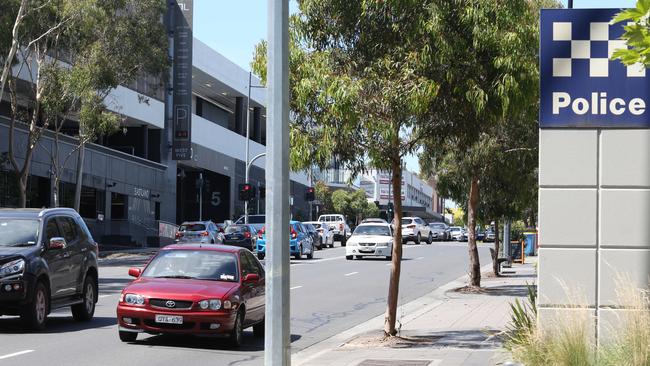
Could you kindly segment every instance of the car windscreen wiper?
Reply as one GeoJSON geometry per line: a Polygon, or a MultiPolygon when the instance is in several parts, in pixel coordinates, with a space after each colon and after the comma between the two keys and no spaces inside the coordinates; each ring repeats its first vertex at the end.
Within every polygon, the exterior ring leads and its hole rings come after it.
{"type": "Polygon", "coordinates": [[[157,276],[154,278],[168,278],[185,279],[195,279],[195,277],[182,275],[171,275],[167,276],[157,276]]]}

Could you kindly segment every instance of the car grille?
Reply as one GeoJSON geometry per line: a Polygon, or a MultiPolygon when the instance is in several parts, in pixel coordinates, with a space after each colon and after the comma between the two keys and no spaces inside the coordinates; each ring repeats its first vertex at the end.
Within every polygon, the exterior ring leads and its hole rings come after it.
{"type": "Polygon", "coordinates": [[[193,302],[189,301],[174,300],[166,299],[150,299],[149,302],[151,306],[161,308],[167,309],[186,310],[191,308],[193,302]],[[168,302],[173,302],[173,306],[169,306],[168,302]]]}
{"type": "Polygon", "coordinates": [[[192,322],[188,322],[181,324],[176,324],[158,323],[153,320],[149,319],[145,319],[144,322],[146,326],[162,329],[167,329],[184,330],[193,329],[196,323],[192,322]]]}
{"type": "Polygon", "coordinates": [[[375,246],[375,243],[359,243],[359,246],[375,246]]]}

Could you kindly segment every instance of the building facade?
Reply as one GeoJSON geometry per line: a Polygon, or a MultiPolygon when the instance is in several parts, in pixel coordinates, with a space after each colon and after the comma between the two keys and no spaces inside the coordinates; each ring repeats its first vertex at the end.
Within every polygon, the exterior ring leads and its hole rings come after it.
{"type": "MultiPolygon", "coordinates": [[[[143,78],[132,84],[116,88],[106,100],[108,108],[123,117],[119,132],[104,137],[86,145],[83,169],[83,183],[80,213],[88,223],[100,245],[155,245],[168,240],[175,225],[186,220],[210,219],[216,222],[237,218],[244,213],[244,203],[238,200],[238,188],[245,180],[246,113],[250,114],[250,158],[265,152],[266,130],[265,89],[256,87],[251,90],[250,110],[246,110],[249,73],[198,40],[194,39],[192,78],[192,160],[176,161],[171,159],[171,130],[165,123],[164,87],[155,79],[143,78]]],[[[54,195],[58,194],[60,205],[71,207],[73,203],[76,169],[78,124],[72,120],[58,136],[51,130],[45,132],[34,152],[28,186],[28,207],[49,207],[54,204],[54,195]],[[54,174],[60,178],[61,184],[54,188],[54,174]]],[[[0,207],[14,207],[18,205],[17,188],[11,167],[3,159],[0,171],[0,207]]],[[[307,214],[310,209],[303,196],[308,183],[306,174],[291,173],[292,212],[297,219],[307,214]]],[[[6,95],[0,103],[0,155],[8,152],[9,103],[6,95]]],[[[265,188],[265,160],[261,157],[251,167],[249,183],[258,188],[265,188]]],[[[24,159],[24,147],[27,142],[27,125],[18,123],[14,143],[18,160],[24,159]]],[[[250,213],[264,213],[264,200],[259,196],[249,206],[250,213]]],[[[16,75],[25,84],[29,75],[16,75]]],[[[259,85],[260,81],[253,77],[253,85],[259,85]]]]}

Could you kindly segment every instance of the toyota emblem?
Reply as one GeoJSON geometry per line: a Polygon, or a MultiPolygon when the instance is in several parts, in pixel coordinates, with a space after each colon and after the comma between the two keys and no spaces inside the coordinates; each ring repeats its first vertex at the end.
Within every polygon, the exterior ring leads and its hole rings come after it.
{"type": "Polygon", "coordinates": [[[166,307],[170,308],[174,308],[176,304],[175,303],[175,302],[170,300],[165,303],[166,307]]]}

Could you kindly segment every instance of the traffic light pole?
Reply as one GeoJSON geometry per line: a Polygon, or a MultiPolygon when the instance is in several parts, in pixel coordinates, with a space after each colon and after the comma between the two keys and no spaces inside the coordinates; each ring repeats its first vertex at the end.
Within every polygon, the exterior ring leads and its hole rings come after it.
{"type": "Polygon", "coordinates": [[[288,65],[289,43],[288,28],[289,0],[268,0],[268,61],[267,65],[268,95],[267,102],[268,130],[266,169],[267,198],[266,231],[267,241],[265,312],[264,366],[289,366],[291,361],[290,356],[290,269],[289,246],[285,244],[289,234],[289,208],[287,204],[289,197],[289,76],[288,65]]]}

